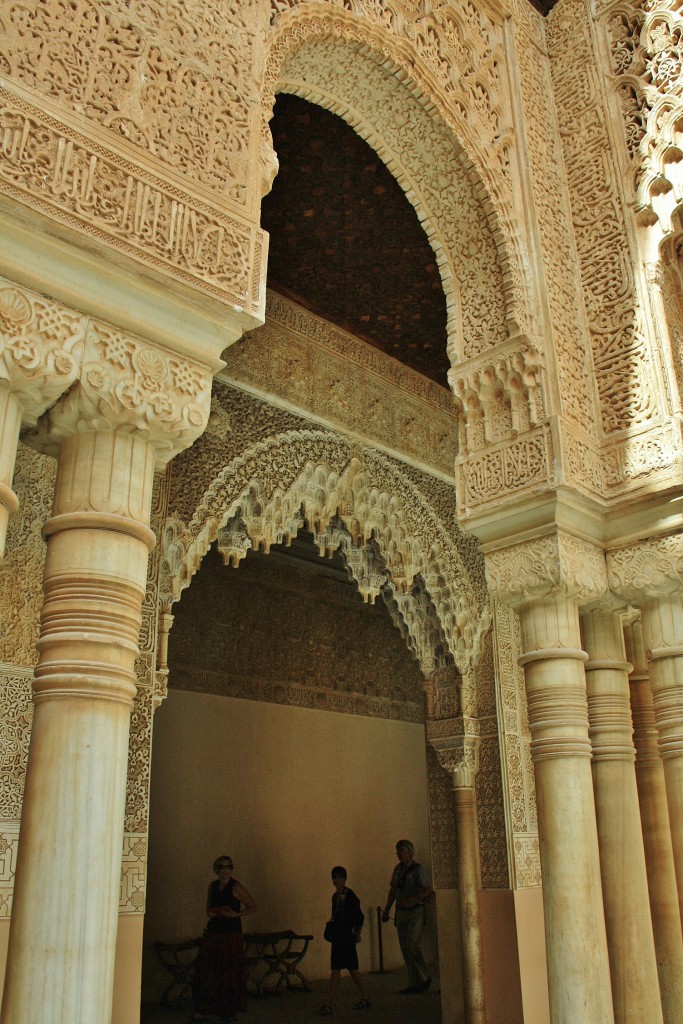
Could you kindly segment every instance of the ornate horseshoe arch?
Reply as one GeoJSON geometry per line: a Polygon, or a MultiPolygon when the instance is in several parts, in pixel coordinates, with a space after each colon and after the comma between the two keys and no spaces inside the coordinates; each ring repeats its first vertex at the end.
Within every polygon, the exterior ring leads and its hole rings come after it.
{"type": "Polygon", "coordinates": [[[340,548],[365,600],[373,600],[383,591],[400,611],[409,645],[427,675],[436,668],[445,650],[450,651],[461,674],[470,672],[478,657],[481,641],[491,623],[487,596],[477,550],[462,536],[451,533],[413,483],[385,457],[373,450],[364,450],[342,438],[323,431],[305,430],[284,432],[252,446],[223,469],[205,491],[188,525],[170,517],[163,531],[160,580],[161,613],[168,613],[190,582],[210,546],[216,541],[226,564],[236,565],[252,546],[267,551],[274,543],[287,543],[304,524],[312,532],[322,555],[340,548]]]}
{"type": "MultiPolygon", "coordinates": [[[[482,79],[477,85],[478,110],[465,108],[468,101],[449,81],[449,55],[428,63],[429,17],[419,30],[402,38],[388,30],[388,25],[401,28],[401,18],[387,11],[377,20],[318,2],[288,8],[279,18],[271,36],[262,92],[263,151],[273,153],[268,125],[277,91],[292,92],[341,116],[378,153],[406,193],[420,219],[437,258],[448,308],[448,350],[452,365],[530,331],[532,290],[521,269],[523,264],[509,214],[512,203],[509,150],[513,141],[502,99],[495,103],[482,79]],[[490,140],[473,126],[477,113],[486,108],[490,140]]],[[[459,30],[457,12],[450,11],[453,33],[459,30]]]]}

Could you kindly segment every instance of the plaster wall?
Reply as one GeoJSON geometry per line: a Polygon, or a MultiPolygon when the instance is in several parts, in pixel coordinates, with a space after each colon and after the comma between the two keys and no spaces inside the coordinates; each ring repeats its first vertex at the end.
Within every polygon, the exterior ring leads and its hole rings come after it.
{"type": "Polygon", "coordinates": [[[540,887],[517,889],[514,894],[520,977],[525,1022],[529,1021],[535,1024],[549,1024],[550,1020],[543,907],[543,893],[540,887]]]}
{"type": "Polygon", "coordinates": [[[480,894],[480,905],[486,998],[487,1024],[541,1024],[536,1016],[524,1017],[519,975],[519,961],[515,920],[514,894],[509,890],[482,890],[480,894]]]}
{"type": "MultiPolygon", "coordinates": [[[[325,712],[171,689],[167,699],[155,715],[150,806],[150,843],[142,998],[158,999],[162,979],[154,959],[153,940],[180,941],[200,934],[205,924],[205,896],[214,857],[225,851],[235,858],[235,876],[250,890],[258,905],[258,913],[245,921],[245,930],[292,930],[316,935],[305,961],[305,973],[313,979],[329,973],[329,948],[322,938],[323,925],[329,915],[331,891],[330,868],[341,862],[366,912],[365,934],[359,950],[361,971],[378,968],[375,907],[385,901],[397,837],[408,836],[415,842],[418,859],[429,868],[429,833],[424,728],[417,724],[325,712]]],[[[384,927],[385,965],[396,969],[402,962],[392,925],[384,927]]],[[[424,947],[432,964],[435,959],[434,926],[424,947]]]]}
{"type": "Polygon", "coordinates": [[[138,1020],[140,1003],[143,931],[144,919],[143,915],[120,914],[118,924],[114,984],[114,991],[111,1024],[132,1024],[138,1020]]]}

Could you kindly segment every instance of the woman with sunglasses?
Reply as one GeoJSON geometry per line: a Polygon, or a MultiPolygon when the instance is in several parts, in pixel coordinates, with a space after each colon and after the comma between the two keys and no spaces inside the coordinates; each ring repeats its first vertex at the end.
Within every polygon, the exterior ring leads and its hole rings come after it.
{"type": "Polygon", "coordinates": [[[218,878],[208,886],[207,913],[209,919],[200,950],[197,965],[197,997],[198,1011],[192,1019],[230,1021],[235,1019],[236,1011],[246,1009],[246,967],[242,934],[241,918],[256,911],[256,903],[242,884],[232,877],[233,861],[228,855],[222,855],[214,861],[213,869],[218,878]]]}

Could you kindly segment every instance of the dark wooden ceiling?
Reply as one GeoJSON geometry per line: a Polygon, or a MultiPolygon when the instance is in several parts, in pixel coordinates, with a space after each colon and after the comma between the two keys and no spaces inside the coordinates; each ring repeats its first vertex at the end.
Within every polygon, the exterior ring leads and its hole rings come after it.
{"type": "Polygon", "coordinates": [[[268,270],[269,285],[435,381],[447,387],[446,304],[435,257],[412,205],[376,153],[339,117],[292,95],[279,95],[271,126],[280,168],[272,191],[262,203],[262,223],[271,236],[268,270]]]}

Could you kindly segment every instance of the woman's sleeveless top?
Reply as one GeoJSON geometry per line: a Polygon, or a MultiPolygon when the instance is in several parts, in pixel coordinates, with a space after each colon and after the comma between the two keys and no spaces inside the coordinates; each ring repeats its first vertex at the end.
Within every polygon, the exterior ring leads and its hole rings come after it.
{"type": "MultiPolygon", "coordinates": [[[[228,907],[238,913],[241,908],[241,903],[233,894],[235,880],[231,878],[222,891],[219,887],[220,883],[218,879],[211,883],[209,902],[209,907],[228,907]]],[[[230,918],[219,916],[209,918],[207,931],[221,933],[240,933],[242,929],[241,918],[230,918]]]]}

